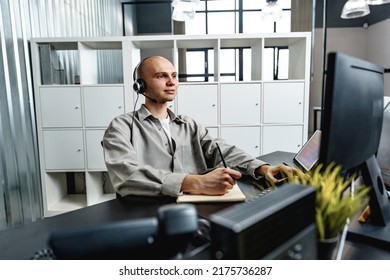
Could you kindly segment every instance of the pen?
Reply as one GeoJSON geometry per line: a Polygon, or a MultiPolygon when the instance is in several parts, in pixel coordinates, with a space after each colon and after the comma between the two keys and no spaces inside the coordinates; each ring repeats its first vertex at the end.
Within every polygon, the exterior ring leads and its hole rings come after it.
{"type": "Polygon", "coordinates": [[[223,164],[225,168],[227,168],[226,161],[225,163],[224,157],[220,148],[217,142],[216,144],[217,148],[221,158],[223,164]]]}
{"type": "Polygon", "coordinates": [[[285,178],[277,179],[277,182],[278,184],[283,182],[284,181],[288,179],[286,176],[285,178]]]}

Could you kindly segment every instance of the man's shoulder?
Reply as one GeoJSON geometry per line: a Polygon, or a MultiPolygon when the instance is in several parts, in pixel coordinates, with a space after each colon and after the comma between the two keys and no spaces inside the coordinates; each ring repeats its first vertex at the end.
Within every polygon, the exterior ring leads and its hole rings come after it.
{"type": "Polygon", "coordinates": [[[178,117],[177,118],[183,122],[189,123],[193,123],[196,124],[197,122],[196,120],[191,117],[187,115],[180,114],[176,116],[178,117]]]}
{"type": "Polygon", "coordinates": [[[132,122],[133,116],[133,112],[127,112],[129,113],[124,113],[115,117],[116,118],[112,119],[109,125],[109,127],[113,127],[111,126],[117,127],[128,126],[132,122]]]}
{"type": "Polygon", "coordinates": [[[120,122],[124,122],[125,120],[125,122],[131,120],[133,116],[133,112],[126,112],[128,113],[124,113],[119,115],[115,117],[112,121],[120,122]]]}
{"type": "Polygon", "coordinates": [[[203,131],[205,127],[201,123],[189,116],[180,114],[181,115],[177,115],[177,119],[181,121],[178,122],[177,120],[176,123],[180,123],[178,124],[183,125],[194,131],[203,131]]]}

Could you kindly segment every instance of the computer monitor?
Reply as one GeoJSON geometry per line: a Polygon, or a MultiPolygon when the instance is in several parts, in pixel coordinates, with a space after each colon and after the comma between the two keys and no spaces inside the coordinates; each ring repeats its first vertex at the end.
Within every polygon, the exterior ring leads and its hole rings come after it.
{"type": "Polygon", "coordinates": [[[381,169],[382,175],[387,191],[390,191],[390,97],[385,95],[384,100],[384,113],[383,120],[382,133],[377,156],[379,166],[381,169]]]}
{"type": "Polygon", "coordinates": [[[323,102],[323,111],[321,127],[322,133],[319,162],[327,165],[332,162],[341,165],[346,174],[359,172],[362,176],[365,185],[372,186],[369,203],[371,212],[369,220],[366,224],[353,225],[351,232],[357,236],[364,237],[368,240],[378,241],[380,245],[390,246],[390,202],[381,175],[376,156],[381,136],[383,116],[384,74],[383,68],[367,61],[340,53],[329,53],[328,57],[325,90],[323,102]]]}

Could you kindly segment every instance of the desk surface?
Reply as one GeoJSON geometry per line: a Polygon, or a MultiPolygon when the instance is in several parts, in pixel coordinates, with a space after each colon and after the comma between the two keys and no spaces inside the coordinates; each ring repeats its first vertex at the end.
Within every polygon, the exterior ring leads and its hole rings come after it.
{"type": "MultiPolygon", "coordinates": [[[[164,204],[175,203],[175,199],[167,197],[128,197],[120,199],[116,199],[63,214],[47,218],[25,225],[1,231],[0,232],[0,259],[6,260],[29,259],[34,256],[37,251],[48,248],[47,241],[52,232],[75,228],[107,223],[130,219],[136,219],[150,217],[155,217],[158,208],[164,204]]],[[[365,244],[347,241],[343,255],[343,259],[390,259],[390,252],[379,248],[374,248],[365,244]]],[[[199,216],[207,219],[209,215],[232,205],[233,203],[212,203],[208,204],[197,204],[196,206],[199,216]]],[[[292,158],[294,154],[282,152],[276,152],[261,157],[261,159],[273,164],[280,164],[283,162],[293,165],[292,158]]],[[[258,183],[253,182],[245,178],[238,183],[248,197],[260,191],[258,183]]]]}

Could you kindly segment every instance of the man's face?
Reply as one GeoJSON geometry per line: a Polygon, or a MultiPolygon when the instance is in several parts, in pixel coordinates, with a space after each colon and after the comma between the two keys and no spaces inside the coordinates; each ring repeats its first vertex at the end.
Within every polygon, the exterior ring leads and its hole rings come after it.
{"type": "Polygon", "coordinates": [[[176,95],[178,86],[177,73],[174,67],[171,62],[161,57],[153,57],[145,62],[142,72],[142,77],[146,83],[146,89],[145,94],[161,103],[172,101],[176,95]]]}

